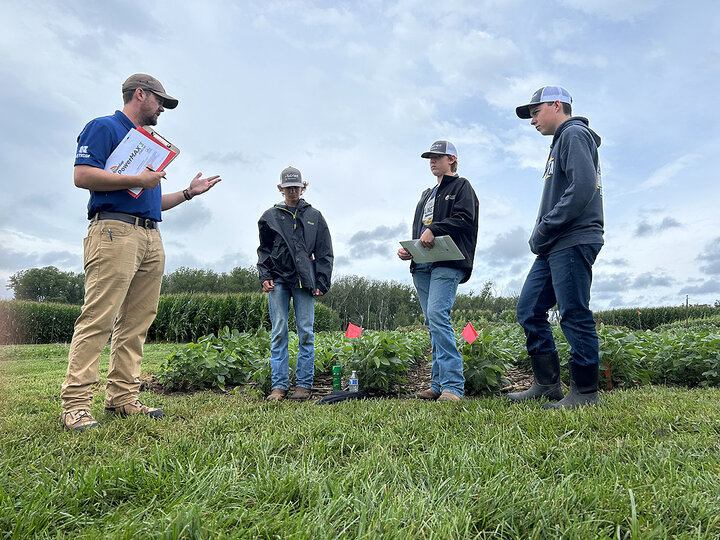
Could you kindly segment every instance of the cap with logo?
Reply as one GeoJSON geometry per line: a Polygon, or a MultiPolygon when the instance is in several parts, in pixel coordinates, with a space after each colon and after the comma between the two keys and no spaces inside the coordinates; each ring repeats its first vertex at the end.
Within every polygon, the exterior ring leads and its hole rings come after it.
{"type": "Polygon", "coordinates": [[[298,169],[291,166],[289,166],[283,170],[280,175],[281,182],[280,187],[304,187],[301,173],[298,169]]]}
{"type": "Polygon", "coordinates": [[[525,105],[519,106],[516,109],[517,116],[522,119],[530,119],[531,117],[529,109],[531,106],[542,103],[547,103],[557,101],[564,103],[572,104],[572,98],[570,94],[565,88],[558,86],[546,86],[539,89],[533,94],[529,103],[525,105]]]}
{"type": "Polygon", "coordinates": [[[175,98],[167,94],[162,84],[155,78],[147,74],[140,73],[136,73],[127,78],[122,87],[122,93],[139,88],[150,91],[163,99],[163,107],[167,109],[173,109],[178,106],[179,101],[175,98]]]}
{"type": "Polygon", "coordinates": [[[453,143],[446,140],[438,140],[433,143],[428,151],[424,152],[421,156],[423,158],[429,158],[435,155],[451,155],[457,157],[457,151],[453,143]]]}

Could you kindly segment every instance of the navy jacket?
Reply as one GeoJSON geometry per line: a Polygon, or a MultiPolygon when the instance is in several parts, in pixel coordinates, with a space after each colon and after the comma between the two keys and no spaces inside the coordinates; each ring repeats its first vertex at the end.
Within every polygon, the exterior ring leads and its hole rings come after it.
{"type": "MultiPolygon", "coordinates": [[[[428,227],[435,236],[450,235],[466,259],[457,261],[439,261],[432,263],[433,267],[449,267],[461,269],[466,273],[460,283],[467,282],[472,273],[478,230],[478,215],[479,205],[477,197],[469,181],[462,177],[445,175],[436,194],[433,218],[432,222],[428,227]]],[[[429,188],[423,192],[416,208],[413,224],[412,239],[420,238],[423,226],[422,217],[424,207],[434,188],[429,188]]],[[[413,260],[410,266],[410,272],[414,273],[416,266],[413,260]]]]}
{"type": "Polygon", "coordinates": [[[282,205],[278,204],[264,212],[258,223],[260,243],[258,250],[258,267],[260,283],[280,278],[295,287],[303,288],[313,292],[317,287],[324,295],[330,288],[334,257],[330,233],[322,214],[301,198],[294,214],[282,205]]]}
{"type": "Polygon", "coordinates": [[[578,244],[603,244],[604,221],[602,187],[598,151],[601,141],[600,137],[590,129],[588,119],[581,117],[572,117],[561,124],[554,135],[544,175],[544,187],[537,220],[529,241],[531,251],[538,255],[546,255],[578,244]]]}

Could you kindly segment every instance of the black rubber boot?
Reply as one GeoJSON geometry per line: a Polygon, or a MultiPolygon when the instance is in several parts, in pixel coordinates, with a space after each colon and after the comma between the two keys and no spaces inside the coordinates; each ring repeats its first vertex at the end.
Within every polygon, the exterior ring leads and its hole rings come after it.
{"type": "Polygon", "coordinates": [[[549,409],[573,409],[591,405],[599,405],[598,388],[599,372],[599,368],[598,364],[586,365],[581,366],[571,362],[569,365],[570,373],[570,391],[562,400],[555,403],[544,404],[542,408],[549,409]]]}
{"type": "Polygon", "coordinates": [[[560,365],[557,353],[550,354],[531,356],[531,360],[534,378],[532,386],[529,389],[522,392],[507,394],[507,398],[513,401],[538,400],[544,398],[551,400],[559,400],[563,399],[564,395],[561,388],[560,379],[560,365]]]}

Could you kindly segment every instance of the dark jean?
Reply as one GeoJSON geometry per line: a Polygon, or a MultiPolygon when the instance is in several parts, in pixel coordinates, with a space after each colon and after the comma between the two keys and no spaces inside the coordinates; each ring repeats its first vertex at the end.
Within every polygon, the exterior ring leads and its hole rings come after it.
{"type": "Polygon", "coordinates": [[[561,319],[561,328],[571,348],[571,361],[579,365],[589,365],[598,364],[600,359],[598,338],[592,312],[589,308],[592,273],[592,266],[602,246],[601,244],[585,244],[573,246],[547,255],[538,255],[524,283],[517,307],[518,321],[525,331],[527,352],[532,356],[557,353],[547,312],[557,303],[561,319]]]}

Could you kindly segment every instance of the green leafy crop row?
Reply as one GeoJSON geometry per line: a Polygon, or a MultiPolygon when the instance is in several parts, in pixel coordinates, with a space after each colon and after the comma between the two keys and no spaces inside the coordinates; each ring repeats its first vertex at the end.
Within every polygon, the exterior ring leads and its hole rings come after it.
{"type": "MultiPolygon", "coordinates": [[[[171,354],[159,374],[160,381],[168,390],[208,388],[253,383],[266,393],[270,388],[270,337],[264,329],[253,334],[230,331],[226,328],[218,336],[208,335],[193,343],[178,349],[171,354]]],[[[354,370],[357,374],[361,388],[375,393],[387,393],[400,389],[413,363],[427,360],[431,345],[429,333],[424,329],[407,331],[365,331],[360,338],[348,339],[340,332],[319,332],[315,339],[315,374],[330,374],[334,365],[340,365],[345,377],[354,370]]],[[[495,328],[483,328],[477,340],[470,344],[460,337],[456,339],[463,358],[467,393],[476,395],[498,393],[502,386],[502,375],[514,361],[522,346],[518,339],[518,329],[508,325],[495,328]]],[[[290,333],[290,374],[293,379],[297,352],[297,335],[290,333]]]]}
{"type": "MultiPolygon", "coordinates": [[[[167,390],[187,390],[253,383],[262,391],[267,392],[270,388],[270,337],[266,330],[261,329],[252,334],[224,328],[217,337],[211,334],[176,350],[169,356],[158,374],[159,380],[167,390]]],[[[407,373],[412,363],[424,357],[430,343],[429,333],[421,331],[405,333],[395,331],[385,332],[366,331],[360,338],[348,339],[340,332],[323,332],[316,335],[315,344],[316,353],[315,366],[317,374],[330,374],[334,365],[340,365],[345,376],[355,369],[362,388],[369,391],[385,393],[398,384],[404,382],[403,376],[407,373]]],[[[294,377],[297,349],[297,335],[290,333],[290,374],[294,377]]]]}
{"type": "MultiPolygon", "coordinates": [[[[659,332],[633,332],[626,329],[601,325],[598,331],[601,359],[599,367],[600,388],[626,387],[653,383],[689,386],[720,386],[720,332],[714,331],[673,328],[659,332]]],[[[169,389],[194,389],[253,383],[266,392],[270,390],[269,336],[263,328],[252,334],[224,329],[217,337],[210,335],[177,350],[169,357],[160,374],[161,382],[169,389]]],[[[348,339],[340,332],[319,332],[315,337],[316,374],[330,374],[333,365],[340,365],[346,377],[352,370],[357,372],[361,387],[367,390],[382,393],[400,390],[413,363],[426,360],[430,355],[430,338],[426,330],[405,331],[365,331],[360,338],[348,339]]],[[[471,345],[457,334],[458,348],[463,358],[467,395],[497,394],[502,388],[506,371],[517,363],[529,369],[529,360],[524,348],[524,337],[518,325],[497,325],[481,327],[478,323],[479,336],[471,345]]],[[[570,348],[559,327],[554,325],[553,329],[565,379],[570,348]]],[[[290,372],[294,375],[298,336],[290,334],[290,372]]]]}
{"type": "MultiPolygon", "coordinates": [[[[626,387],[649,384],[670,384],[692,387],[720,386],[720,328],[710,329],[674,328],[658,331],[633,331],[623,328],[601,325],[598,329],[601,361],[599,366],[600,376],[599,388],[626,387]]],[[[559,326],[553,326],[553,332],[562,366],[566,368],[570,355],[570,348],[559,326]]],[[[520,357],[520,363],[529,369],[529,358],[525,355],[520,357]]],[[[562,375],[567,377],[567,369],[562,375]]]]}

